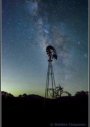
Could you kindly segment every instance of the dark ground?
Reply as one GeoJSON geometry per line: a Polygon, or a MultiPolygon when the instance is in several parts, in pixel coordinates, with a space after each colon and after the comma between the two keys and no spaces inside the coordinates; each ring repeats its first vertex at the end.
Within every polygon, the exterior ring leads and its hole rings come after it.
{"type": "Polygon", "coordinates": [[[44,98],[38,96],[34,96],[34,95],[30,97],[21,98],[17,97],[9,98],[3,98],[2,96],[2,127],[45,127],[56,126],[55,122],[56,123],[58,124],[57,126],[61,127],[70,126],[70,123],[72,123],[78,126],[82,126],[87,127],[88,125],[88,97],[74,97],[76,96],[70,97],[62,97],[58,99],[52,100],[46,99],[45,102],[45,106],[44,103],[44,98]],[[82,123],[84,125],[81,125],[82,123]],[[76,124],[81,124],[79,125],[76,124]]]}

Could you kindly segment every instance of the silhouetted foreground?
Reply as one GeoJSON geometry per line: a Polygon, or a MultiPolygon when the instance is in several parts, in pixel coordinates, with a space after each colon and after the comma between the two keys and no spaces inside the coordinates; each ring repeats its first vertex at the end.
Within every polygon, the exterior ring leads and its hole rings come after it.
{"type": "Polygon", "coordinates": [[[36,95],[30,95],[32,96],[24,97],[12,97],[6,98],[2,97],[2,127],[43,127],[58,126],[63,127],[68,126],[72,126],[76,125],[80,127],[83,126],[88,126],[88,96],[84,96],[78,97],[75,96],[71,97],[63,97],[53,100],[46,99],[45,102],[45,106],[44,103],[44,98],[36,95]]]}

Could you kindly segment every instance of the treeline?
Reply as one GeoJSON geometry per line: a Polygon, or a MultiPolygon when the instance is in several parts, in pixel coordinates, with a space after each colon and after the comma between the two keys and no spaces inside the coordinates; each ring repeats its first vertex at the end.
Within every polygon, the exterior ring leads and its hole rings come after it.
{"type": "MultiPolygon", "coordinates": [[[[90,95],[89,94],[89,92],[87,91],[77,91],[74,96],[79,97],[81,97],[82,95],[82,97],[90,95]]],[[[14,98],[15,96],[10,93],[3,91],[1,91],[1,97],[4,98],[14,98]]],[[[33,95],[35,94],[31,95],[29,94],[28,96],[25,92],[24,94],[21,95],[21,94],[18,96],[16,97],[23,98],[29,97],[38,98],[44,98],[38,95],[33,95]]],[[[72,95],[71,94],[71,96],[72,96],[72,95]]]]}

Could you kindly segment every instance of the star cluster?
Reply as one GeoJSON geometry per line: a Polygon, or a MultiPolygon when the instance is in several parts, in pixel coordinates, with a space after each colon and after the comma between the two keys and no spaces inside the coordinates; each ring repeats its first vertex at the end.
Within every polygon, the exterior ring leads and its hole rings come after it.
{"type": "Polygon", "coordinates": [[[57,61],[53,59],[54,76],[55,74],[56,85],[60,84],[62,87],[73,95],[74,95],[76,91],[84,90],[88,90],[88,0],[77,0],[79,1],[73,0],[18,0],[13,1],[11,0],[2,1],[2,81],[1,90],[9,92],[16,96],[23,93],[32,94],[38,94],[44,96],[48,63],[48,57],[46,53],[46,45],[53,45],[56,50],[58,57],[57,61]]]}

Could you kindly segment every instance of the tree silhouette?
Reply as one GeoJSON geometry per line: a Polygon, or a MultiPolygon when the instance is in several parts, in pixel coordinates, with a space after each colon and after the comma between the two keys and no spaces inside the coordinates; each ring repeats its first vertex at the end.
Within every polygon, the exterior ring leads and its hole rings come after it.
{"type": "Polygon", "coordinates": [[[75,96],[88,96],[88,91],[84,92],[86,91],[79,91],[77,92],[76,92],[75,96]]]}
{"type": "Polygon", "coordinates": [[[55,96],[57,97],[61,97],[62,92],[63,94],[63,89],[60,85],[56,87],[55,90],[55,96]]]}
{"type": "Polygon", "coordinates": [[[22,96],[20,93],[19,97],[27,97],[27,94],[25,92],[22,96]]]}
{"type": "Polygon", "coordinates": [[[55,89],[55,97],[58,98],[56,97],[61,97],[62,94],[65,93],[69,96],[70,96],[72,95],[68,92],[63,90],[63,87],[60,86],[60,83],[59,86],[58,85],[55,89]]]}
{"type": "Polygon", "coordinates": [[[2,98],[10,98],[15,97],[10,93],[8,93],[4,91],[1,92],[2,98]]]}

